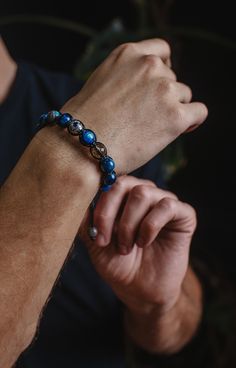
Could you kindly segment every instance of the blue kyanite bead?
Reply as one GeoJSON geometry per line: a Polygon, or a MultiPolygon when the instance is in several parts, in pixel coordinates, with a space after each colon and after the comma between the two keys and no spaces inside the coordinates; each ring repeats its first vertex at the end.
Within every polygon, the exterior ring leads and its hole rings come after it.
{"type": "Polygon", "coordinates": [[[111,189],[111,185],[103,184],[100,189],[102,190],[100,191],[106,192],[110,190],[111,189]]]}
{"type": "Polygon", "coordinates": [[[48,113],[47,121],[50,123],[56,122],[57,118],[58,120],[62,114],[60,114],[62,113],[56,110],[53,110],[48,113]]]}
{"type": "Polygon", "coordinates": [[[107,174],[104,179],[104,184],[111,185],[115,183],[116,179],[116,175],[115,171],[111,171],[113,172],[107,174]]]}
{"type": "Polygon", "coordinates": [[[89,146],[93,145],[96,141],[96,136],[94,132],[92,130],[88,129],[84,129],[82,132],[82,134],[80,136],[80,140],[81,144],[86,145],[84,146],[89,146]]]}
{"type": "Polygon", "coordinates": [[[48,119],[48,115],[49,114],[45,113],[41,115],[39,119],[38,124],[39,127],[43,127],[46,123],[47,125],[48,119]]]}
{"type": "Polygon", "coordinates": [[[68,113],[65,113],[61,115],[57,121],[57,124],[62,127],[64,128],[67,127],[72,120],[72,116],[68,113]]]}
{"type": "Polygon", "coordinates": [[[112,158],[108,156],[104,156],[106,157],[102,157],[100,161],[100,166],[102,171],[106,173],[110,173],[114,170],[115,166],[115,164],[112,158]]]}

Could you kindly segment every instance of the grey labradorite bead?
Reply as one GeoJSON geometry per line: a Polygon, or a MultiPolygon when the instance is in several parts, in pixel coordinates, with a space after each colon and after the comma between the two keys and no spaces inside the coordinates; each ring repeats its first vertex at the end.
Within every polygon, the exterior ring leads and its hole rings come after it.
{"type": "Polygon", "coordinates": [[[103,156],[106,156],[107,154],[107,150],[103,143],[99,142],[95,142],[97,143],[92,147],[90,149],[91,154],[94,158],[99,159],[103,156]]]}
{"type": "Polygon", "coordinates": [[[81,121],[77,120],[74,119],[69,125],[68,128],[68,132],[72,135],[80,135],[84,128],[84,124],[81,121]]]}
{"type": "Polygon", "coordinates": [[[91,239],[94,240],[95,240],[98,233],[97,228],[93,226],[90,226],[88,230],[88,234],[91,239]]]}

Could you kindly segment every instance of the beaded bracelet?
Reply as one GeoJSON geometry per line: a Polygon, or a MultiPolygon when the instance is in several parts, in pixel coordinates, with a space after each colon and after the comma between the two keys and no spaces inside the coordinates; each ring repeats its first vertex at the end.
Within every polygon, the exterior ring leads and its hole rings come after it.
{"type": "Polygon", "coordinates": [[[37,125],[40,129],[48,125],[57,125],[63,128],[67,128],[68,131],[71,135],[79,137],[79,141],[82,145],[90,148],[90,152],[93,157],[99,161],[99,166],[102,172],[102,183],[100,187],[99,191],[93,200],[90,205],[90,225],[88,231],[89,236],[93,240],[95,240],[98,233],[97,228],[94,226],[93,215],[96,204],[97,201],[101,192],[107,192],[116,181],[116,174],[114,170],[115,166],[115,162],[111,157],[107,155],[107,150],[104,144],[97,141],[96,134],[90,129],[85,128],[84,123],[78,119],[74,119],[69,113],[62,113],[56,110],[53,110],[49,112],[42,114],[37,125]]]}

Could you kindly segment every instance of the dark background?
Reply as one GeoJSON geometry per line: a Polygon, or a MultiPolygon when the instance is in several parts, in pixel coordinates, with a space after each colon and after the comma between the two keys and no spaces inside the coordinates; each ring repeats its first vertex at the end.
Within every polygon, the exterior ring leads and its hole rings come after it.
{"type": "MultiPolygon", "coordinates": [[[[190,347],[189,359],[184,355],[184,361],[175,361],[174,367],[199,366],[219,368],[234,367],[236,360],[235,352],[236,330],[234,325],[236,320],[236,271],[235,262],[236,232],[235,218],[236,202],[235,149],[236,123],[235,112],[236,106],[235,97],[236,75],[235,69],[236,61],[236,43],[234,3],[228,0],[222,2],[198,0],[146,0],[146,4],[152,3],[154,9],[149,16],[150,25],[156,28],[171,44],[173,52],[173,67],[180,80],[191,86],[194,100],[204,101],[209,108],[209,118],[198,130],[183,136],[183,143],[186,160],[185,166],[176,173],[168,185],[183,200],[190,203],[196,208],[198,216],[198,226],[193,243],[193,259],[200,258],[207,270],[204,286],[204,298],[207,311],[204,315],[204,321],[210,319],[209,326],[198,339],[199,349],[193,354],[190,347]],[[182,32],[167,32],[172,27],[182,32]],[[158,15],[155,9],[159,9],[158,15]]],[[[69,0],[63,2],[47,1],[34,2],[14,1],[0,1],[0,31],[12,54],[17,60],[24,59],[54,71],[73,73],[75,64],[83,53],[89,41],[89,37],[41,24],[24,22],[1,25],[1,17],[19,14],[49,15],[80,22],[96,30],[98,34],[106,28],[114,18],[121,18],[126,29],[133,33],[138,27],[137,1],[142,4],[145,0],[104,1],[77,0],[76,3],[69,0]]]]}
{"type": "MultiPolygon", "coordinates": [[[[88,40],[86,37],[80,37],[72,32],[62,31],[52,27],[43,26],[36,24],[20,24],[1,27],[1,31],[8,42],[13,54],[17,57],[22,57],[54,70],[71,71],[75,60],[83,50],[88,40]]],[[[51,0],[34,2],[30,1],[7,1],[5,0],[0,2],[0,17],[16,14],[34,14],[53,15],[80,22],[91,27],[96,30],[102,30],[113,19],[118,17],[122,19],[128,28],[134,28],[137,23],[137,12],[134,4],[140,0],[121,0],[117,1],[107,0],[94,1],[90,0],[64,1],[56,2],[51,0]]],[[[223,1],[196,0],[192,1],[186,0],[153,0],[162,8],[165,4],[169,4],[170,9],[167,15],[164,15],[163,23],[174,25],[196,27],[200,29],[209,31],[235,41],[235,22],[234,2],[229,0],[223,1]]],[[[201,57],[209,64],[206,59],[206,54],[201,53],[201,57]]],[[[221,54],[225,51],[219,48],[217,52],[221,54]]],[[[146,0],[146,4],[152,1],[146,0]]],[[[198,64],[198,58],[194,63],[198,64]]]]}
{"type": "MultiPolygon", "coordinates": [[[[236,75],[235,71],[236,47],[233,2],[227,1],[217,3],[213,1],[160,1],[155,1],[160,9],[169,4],[169,10],[162,18],[162,26],[179,26],[186,30],[186,35],[170,35],[166,31],[166,38],[170,40],[173,50],[174,68],[177,72],[180,80],[190,85],[193,89],[194,99],[204,101],[209,109],[209,116],[206,123],[195,132],[184,137],[184,147],[187,160],[186,166],[176,174],[169,185],[183,199],[195,206],[199,216],[199,225],[195,240],[196,245],[206,259],[210,262],[219,262],[219,267],[223,266],[230,278],[236,281],[234,254],[235,242],[235,218],[234,214],[236,206],[235,183],[235,95],[236,75]],[[204,37],[188,34],[189,27],[198,29],[198,33],[210,32],[210,37],[204,37]]],[[[16,59],[24,59],[53,70],[72,73],[75,63],[84,50],[89,38],[72,32],[34,23],[25,23],[22,22],[1,26],[1,33],[8,45],[11,52],[16,59]]],[[[75,3],[71,1],[61,2],[22,2],[2,1],[0,7],[1,17],[16,14],[34,14],[53,15],[80,22],[98,31],[102,31],[114,18],[120,17],[127,29],[134,30],[137,26],[137,10],[135,6],[135,1],[80,1],[75,3]]]]}

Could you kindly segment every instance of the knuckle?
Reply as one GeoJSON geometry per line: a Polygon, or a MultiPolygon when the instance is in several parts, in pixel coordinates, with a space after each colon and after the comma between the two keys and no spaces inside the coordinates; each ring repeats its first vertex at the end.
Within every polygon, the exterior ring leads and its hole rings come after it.
{"type": "Polygon", "coordinates": [[[123,53],[129,51],[127,52],[132,52],[136,51],[137,47],[135,43],[133,42],[126,42],[128,43],[124,43],[119,46],[117,47],[119,48],[117,48],[120,53],[123,53]]]}
{"type": "Polygon", "coordinates": [[[202,104],[202,109],[205,120],[207,118],[209,111],[208,113],[208,109],[206,105],[204,104],[202,104]]]}
{"type": "Polygon", "coordinates": [[[188,86],[186,86],[188,92],[187,92],[189,96],[190,101],[192,98],[193,92],[192,94],[192,89],[188,86]]]}
{"type": "Polygon", "coordinates": [[[197,226],[197,214],[195,210],[193,208],[192,217],[193,224],[194,230],[197,226]]]}
{"type": "Polygon", "coordinates": [[[157,227],[157,225],[152,221],[146,221],[144,224],[143,229],[144,227],[144,232],[146,235],[153,234],[155,231],[156,233],[157,227]]]}
{"type": "Polygon", "coordinates": [[[171,48],[169,44],[166,40],[162,39],[159,39],[157,40],[158,42],[162,47],[163,48],[165,49],[167,54],[170,56],[171,54],[171,48]]]}
{"type": "Polygon", "coordinates": [[[178,198],[176,194],[170,191],[165,191],[165,195],[173,199],[178,200],[178,198]]]}
{"type": "Polygon", "coordinates": [[[142,200],[142,201],[149,198],[149,193],[148,186],[146,185],[138,185],[134,187],[133,187],[130,194],[132,197],[133,198],[137,200],[142,200]]]}
{"type": "Polygon", "coordinates": [[[175,91],[175,82],[174,82],[170,79],[164,78],[160,78],[159,80],[159,84],[158,86],[160,90],[161,94],[165,95],[169,95],[174,93],[175,91]]]}
{"type": "Polygon", "coordinates": [[[191,220],[193,230],[194,229],[195,229],[197,225],[197,213],[195,209],[190,205],[187,203],[185,203],[186,207],[189,212],[189,216],[191,220]]]}
{"type": "Polygon", "coordinates": [[[199,103],[198,105],[199,113],[201,114],[199,114],[201,117],[201,122],[202,122],[207,118],[208,114],[208,109],[206,105],[202,103],[199,103]]]}
{"type": "Polygon", "coordinates": [[[171,69],[169,69],[170,74],[171,73],[173,81],[176,82],[177,80],[177,76],[175,72],[171,69]]]}
{"type": "Polygon", "coordinates": [[[154,181],[148,179],[144,179],[145,181],[145,185],[151,186],[156,188],[157,187],[155,183],[156,182],[152,182],[154,181]]]}
{"type": "Polygon", "coordinates": [[[162,67],[163,63],[160,57],[156,56],[157,55],[153,55],[149,54],[151,55],[144,55],[143,58],[143,62],[145,66],[149,69],[158,69],[158,68],[162,67]]]}
{"type": "Polygon", "coordinates": [[[161,200],[161,204],[162,208],[168,212],[174,212],[174,209],[175,211],[177,201],[175,199],[168,197],[166,197],[161,200]]]}
{"type": "Polygon", "coordinates": [[[190,100],[192,99],[192,92],[191,88],[187,85],[182,83],[179,83],[180,88],[180,92],[181,90],[184,94],[185,96],[186,94],[187,99],[190,100]]]}

